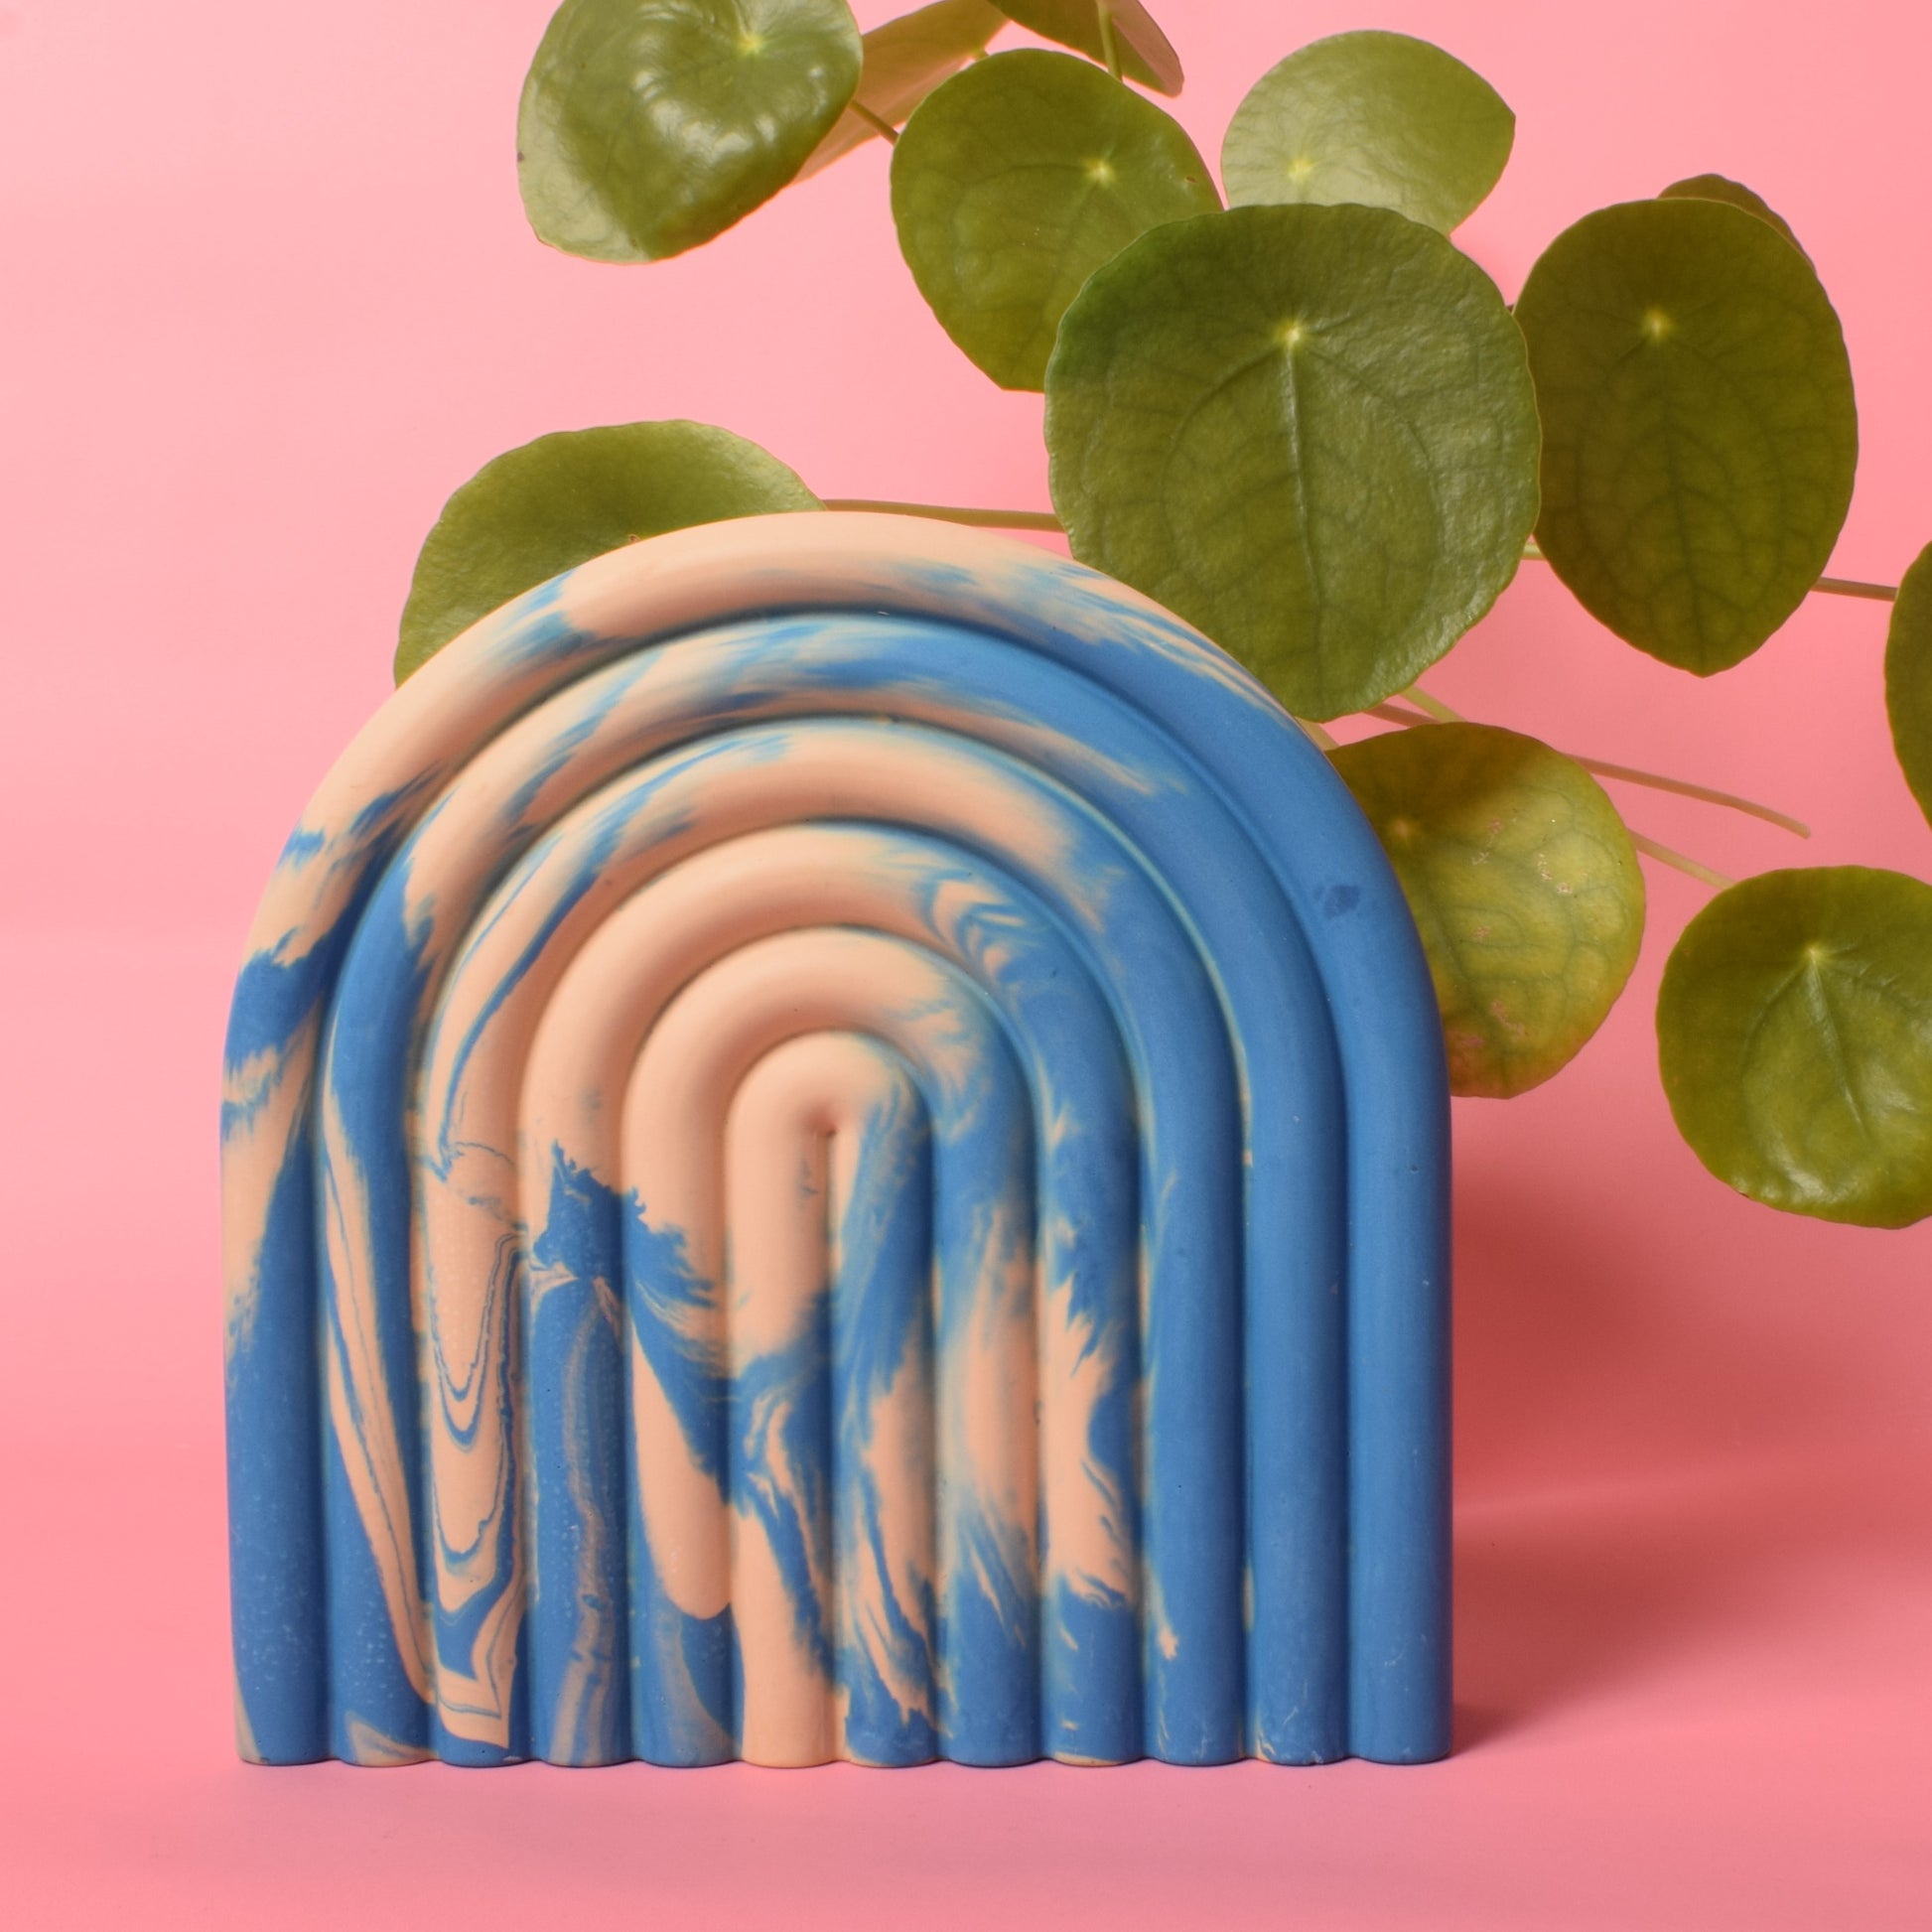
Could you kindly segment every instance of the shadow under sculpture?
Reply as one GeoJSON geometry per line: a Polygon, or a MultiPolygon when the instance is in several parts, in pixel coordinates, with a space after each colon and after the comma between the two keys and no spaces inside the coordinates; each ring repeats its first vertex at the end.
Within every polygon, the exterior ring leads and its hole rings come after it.
{"type": "Polygon", "coordinates": [[[232,1588],[240,1749],[254,1760],[864,1763],[1432,1759],[1449,1748],[1447,1092],[1437,1012],[1415,931],[1374,838],[1325,760],[1246,673],[1184,625],[1118,584],[1031,546],[909,519],[805,513],[716,525],[632,545],[529,593],[453,643],[393,695],[326,779],[271,877],[233,1002],[223,1115],[232,1588]]]}

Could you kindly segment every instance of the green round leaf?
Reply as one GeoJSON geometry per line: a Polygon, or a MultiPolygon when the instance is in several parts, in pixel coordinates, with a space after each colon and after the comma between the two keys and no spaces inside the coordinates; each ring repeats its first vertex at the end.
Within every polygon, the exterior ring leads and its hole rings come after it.
{"type": "Polygon", "coordinates": [[[990,40],[1008,24],[1006,16],[987,0],[939,0],[864,34],[862,73],[854,99],[800,169],[798,179],[805,179],[880,133],[876,121],[897,128],[932,90],[984,51],[990,40]],[[874,118],[870,120],[855,110],[862,107],[874,118]]]}
{"type": "Polygon", "coordinates": [[[518,123],[519,178],[527,214],[540,239],[573,255],[626,263],[675,255],[721,233],[790,181],[851,100],[861,72],[861,39],[846,0],[564,0],[543,36],[524,84],[518,123]]]}
{"type": "Polygon", "coordinates": [[[573,567],[647,535],[740,516],[820,508],[818,500],[790,470],[758,446],[717,427],[686,421],[659,421],[549,434],[492,459],[451,496],[422,546],[403,614],[394,673],[399,683],[452,638],[512,598],[573,567]]]}
{"type": "Polygon", "coordinates": [[[1721,894],[1686,929],[1666,966],[1657,1014],[1662,1081],[1680,1132],[1711,1173],[1747,1196],[1779,1209],[1867,1226],[1899,1227],[1932,1215],[1932,886],[1893,872],[1848,867],[1778,871],[1748,880],[1721,894]]]}
{"type": "Polygon", "coordinates": [[[1092,272],[1152,226],[1220,207],[1209,170],[1182,129],[1160,108],[1077,58],[1035,50],[996,55],[948,80],[914,113],[893,153],[893,207],[902,251],[921,292],[952,339],[978,366],[1006,388],[1039,389],[1063,312],[1092,272]]]}
{"type": "Polygon", "coordinates": [[[1737,207],[1696,198],[1622,204],[1588,215],[1559,236],[1532,269],[1515,311],[1527,339],[1544,428],[1544,502],[1536,537],[1553,568],[1590,613],[1624,639],[1665,661],[1705,676],[1732,665],[1756,649],[1789,618],[1827,563],[1850,502],[1859,442],[1851,372],[1839,321],[1809,262],[1762,219],[1737,207]]]}
{"type": "Polygon", "coordinates": [[[1156,227],[1095,274],[1064,316],[1045,383],[1051,494],[1075,555],[1141,589],[1197,625],[1266,680],[1296,715],[1320,720],[1367,707],[1411,682],[1484,613],[1514,572],[1537,510],[1537,417],[1521,340],[1493,284],[1440,234],[1384,208],[1250,207],[1156,227]]]}
{"type": "Polygon", "coordinates": [[[1784,218],[1748,187],[1719,174],[1706,174],[1674,182],[1659,192],[1659,199],[1690,199],[1720,202],[1739,207],[1767,222],[1801,253],[1805,253],[1796,235],[1784,218]]]}
{"type": "Polygon", "coordinates": [[[1488,726],[1453,722],[1398,731],[1338,750],[1330,756],[1387,851],[1420,930],[1442,1012],[1453,1092],[1506,1098],[1536,1086],[1567,1064],[1592,1035],[1619,996],[1637,957],[1644,922],[1645,889],[1631,838],[1606,794],[1580,765],[1536,740],[1488,726]]]}
{"type": "Polygon", "coordinates": [[[1932,821],[1932,545],[1925,547],[1901,581],[1889,624],[1885,661],[1885,699],[1895,752],[1911,791],[1928,819],[1932,821]]]}
{"type": "Polygon", "coordinates": [[[1319,40],[1291,55],[1263,75],[1238,106],[1224,138],[1222,169],[1230,204],[1351,203],[1390,207],[1446,232],[1462,222],[1495,186],[1512,150],[1515,121],[1511,109],[1482,77],[1435,45],[1397,33],[1359,30],[1319,40]]]}
{"type": "MultiPolygon", "coordinates": [[[[1123,74],[1171,96],[1180,93],[1184,78],[1177,54],[1139,0],[1106,0],[1123,74]]],[[[1104,64],[1105,50],[1099,19],[1100,0],[999,0],[1000,10],[1013,21],[1050,41],[1075,49],[1104,64]]]]}

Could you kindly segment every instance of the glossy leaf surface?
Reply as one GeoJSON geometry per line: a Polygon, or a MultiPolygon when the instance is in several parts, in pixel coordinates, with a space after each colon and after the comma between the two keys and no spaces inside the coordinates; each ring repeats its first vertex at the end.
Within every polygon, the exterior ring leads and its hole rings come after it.
{"type": "Polygon", "coordinates": [[[1373,30],[1339,34],[1305,46],[1265,73],[1237,108],[1222,145],[1223,176],[1231,204],[1351,203],[1390,207],[1447,232],[1464,219],[1494,187],[1510,155],[1515,123],[1511,109],[1482,77],[1435,45],[1405,35],[1373,30]]]}
{"type": "Polygon", "coordinates": [[[716,427],[685,421],[661,421],[553,433],[496,457],[452,495],[421,548],[403,615],[395,667],[398,683],[476,620],[565,570],[645,536],[733,517],[819,507],[818,500],[789,469],[756,445],[716,427]]]}
{"type": "Polygon", "coordinates": [[[1801,253],[1805,253],[1789,223],[1759,196],[1745,185],[1719,174],[1705,174],[1673,183],[1659,191],[1659,199],[1686,199],[1715,201],[1740,207],[1768,223],[1801,253]]]}
{"type": "Polygon", "coordinates": [[[1894,748],[1910,789],[1928,818],[1932,820],[1932,545],[1927,546],[1902,578],[1889,625],[1885,658],[1885,699],[1894,748]]]}
{"type": "Polygon", "coordinates": [[[1662,1080],[1680,1131],[1710,1172],[1737,1190],[1772,1207],[1866,1226],[1898,1227],[1932,1214],[1932,887],[1898,873],[1846,867],[1773,872],[1745,881],[1715,899],[1686,929],[1665,970],[1657,1015],[1662,1080]]]}
{"type": "Polygon", "coordinates": [[[1008,25],[1007,17],[987,0],[939,0],[864,34],[862,73],[854,99],[798,172],[801,180],[878,135],[879,130],[855,109],[861,106],[891,127],[899,127],[924,97],[984,50],[995,35],[1008,25]]]}
{"type": "Polygon", "coordinates": [[[1442,1011],[1452,1088],[1457,1094],[1508,1097],[1534,1087],[1568,1063],[1594,1033],[1621,993],[1636,959],[1644,923],[1645,890],[1631,839],[1606,794],[1581,766],[1534,739],[1488,726],[1454,722],[1393,732],[1338,750],[1331,759],[1377,831],[1416,917],[1442,1011]]]}
{"type": "Polygon", "coordinates": [[[1159,107],[1073,56],[1030,50],[996,55],[947,81],[915,113],[893,153],[893,207],[902,252],[922,293],[955,343],[984,371],[1008,388],[1040,389],[1062,314],[1091,274],[1152,226],[1220,207],[1209,170],[1182,129],[1159,107]]]}
{"type": "Polygon", "coordinates": [[[549,24],[525,81],[518,121],[519,178],[527,214],[539,238],[569,253],[605,261],[629,262],[673,256],[723,232],[791,180],[851,100],[861,72],[861,40],[846,0],[565,0],[549,24]]]}
{"type": "Polygon", "coordinates": [[[1521,340],[1492,282],[1440,234],[1383,208],[1305,207],[1243,207],[1155,228],[1097,272],[1067,312],[1046,376],[1051,494],[1076,556],[1131,583],[1195,623],[1267,681],[1293,713],[1317,720],[1366,707],[1409,683],[1479,618],[1514,573],[1537,509],[1537,418],[1521,340]]]}
{"type": "MultiPolygon", "coordinates": [[[[1177,54],[1140,0],[1106,0],[1123,73],[1168,95],[1180,93],[1184,76],[1177,54]]],[[[1101,63],[1105,58],[1098,0],[1000,0],[1001,11],[1016,23],[1059,45],[1072,48],[1101,63]]]]}
{"type": "Polygon", "coordinates": [[[1851,373],[1839,321],[1808,261],[1761,217],[1701,198],[1623,204],[1591,213],[1559,236],[1533,268],[1515,310],[1528,343],[1544,427],[1544,505],[1536,536],[1551,565],[1593,616],[1638,648],[1700,675],[1722,670],[1755,651],[1791,615],[1827,564],[1850,502],[1859,440],[1851,373]]]}

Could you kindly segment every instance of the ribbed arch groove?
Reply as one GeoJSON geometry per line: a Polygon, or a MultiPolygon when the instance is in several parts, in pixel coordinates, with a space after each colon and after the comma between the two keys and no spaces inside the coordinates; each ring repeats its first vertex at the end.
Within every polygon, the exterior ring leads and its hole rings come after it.
{"type": "Polygon", "coordinates": [[[1430,1758],[1447,1747],[1446,1093],[1432,993],[1399,893],[1344,789],[1295,726],[1213,647],[1122,587],[1023,545],[885,518],[795,515],[679,533],[589,564],[478,625],[397,692],[326,781],[270,881],[230,1019],[223,1125],[236,1700],[245,1754],[267,1760],[821,1761],[1430,1758]]]}

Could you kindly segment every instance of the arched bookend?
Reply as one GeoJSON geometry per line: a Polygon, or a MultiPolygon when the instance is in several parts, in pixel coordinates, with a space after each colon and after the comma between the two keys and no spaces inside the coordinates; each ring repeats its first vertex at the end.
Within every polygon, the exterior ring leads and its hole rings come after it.
{"type": "Polygon", "coordinates": [[[269,881],[231,1013],[223,1121],[233,1606],[241,1750],[260,1761],[816,1762],[1431,1759],[1448,1749],[1447,1097],[1439,1022],[1415,931],[1373,836],[1322,757],[1248,676],[1182,624],[1112,581],[1026,545],[908,519],[807,513],[722,524],[633,545],[528,594],[449,646],[390,699],[326,779],[269,881]]]}

